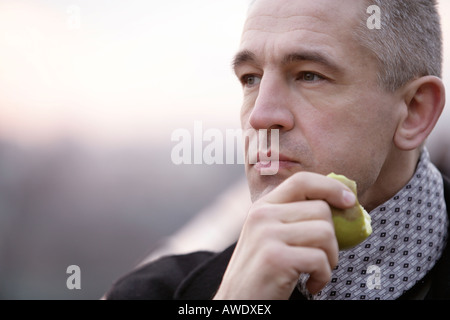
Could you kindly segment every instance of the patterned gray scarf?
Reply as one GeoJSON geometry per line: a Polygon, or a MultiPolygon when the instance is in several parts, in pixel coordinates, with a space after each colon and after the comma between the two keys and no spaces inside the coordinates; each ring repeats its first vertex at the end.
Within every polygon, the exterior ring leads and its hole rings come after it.
{"type": "Polygon", "coordinates": [[[365,241],[352,249],[339,252],[339,265],[333,270],[331,280],[321,292],[314,296],[308,293],[305,284],[310,275],[304,274],[299,279],[298,288],[308,299],[321,300],[370,300],[374,299],[391,300],[399,298],[403,293],[410,289],[430,271],[440,257],[445,246],[448,220],[443,188],[443,182],[441,174],[431,162],[429,152],[425,149],[422,154],[415,174],[408,184],[390,200],[370,212],[372,220],[373,234],[365,241]]]}

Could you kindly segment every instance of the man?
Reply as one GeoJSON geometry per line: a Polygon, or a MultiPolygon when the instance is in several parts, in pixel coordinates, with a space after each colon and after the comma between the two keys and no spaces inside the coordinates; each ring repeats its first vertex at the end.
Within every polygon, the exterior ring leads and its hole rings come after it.
{"type": "Polygon", "coordinates": [[[121,279],[106,296],[111,299],[212,299],[395,299],[450,298],[449,254],[446,245],[448,221],[445,199],[449,200],[448,184],[430,161],[424,144],[439,118],[445,104],[445,90],[441,79],[441,33],[435,1],[429,0],[316,0],[288,0],[284,1],[256,0],[250,7],[239,50],[234,60],[235,72],[243,87],[244,99],[241,116],[243,129],[278,130],[280,150],[277,175],[261,175],[266,163],[246,164],[246,172],[253,203],[236,245],[219,254],[204,252],[165,258],[142,268],[121,279]],[[344,209],[353,206],[356,199],[345,185],[325,176],[331,172],[345,175],[357,182],[359,200],[373,218],[373,234],[364,242],[349,250],[339,252],[332,221],[330,206],[344,209]],[[370,8],[379,8],[379,28],[369,27],[370,8]]]}

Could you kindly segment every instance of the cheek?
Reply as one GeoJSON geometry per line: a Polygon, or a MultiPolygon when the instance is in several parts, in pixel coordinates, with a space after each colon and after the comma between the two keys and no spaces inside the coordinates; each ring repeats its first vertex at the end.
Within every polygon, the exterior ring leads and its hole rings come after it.
{"type": "Polygon", "coordinates": [[[391,143],[396,126],[396,117],[393,102],[381,100],[379,96],[373,95],[365,95],[364,97],[344,102],[324,115],[329,119],[328,124],[333,132],[341,139],[351,143],[359,144],[363,143],[380,147],[384,144],[391,143]]]}
{"type": "Polygon", "coordinates": [[[394,119],[394,114],[387,108],[366,100],[362,100],[349,103],[339,108],[330,109],[317,115],[311,123],[308,140],[312,149],[321,171],[339,170],[343,173],[350,173],[355,176],[360,176],[365,171],[370,171],[374,174],[381,169],[386,155],[391,147],[395,130],[394,119]]]}

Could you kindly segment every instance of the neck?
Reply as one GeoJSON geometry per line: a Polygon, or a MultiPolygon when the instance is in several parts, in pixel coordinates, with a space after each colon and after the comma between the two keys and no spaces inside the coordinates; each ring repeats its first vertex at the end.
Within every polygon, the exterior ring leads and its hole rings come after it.
{"type": "Polygon", "coordinates": [[[393,147],[385,162],[375,183],[363,194],[359,197],[361,203],[365,208],[369,212],[390,199],[407,184],[414,174],[421,154],[421,149],[417,149],[410,151],[401,151],[394,147],[393,147]]]}

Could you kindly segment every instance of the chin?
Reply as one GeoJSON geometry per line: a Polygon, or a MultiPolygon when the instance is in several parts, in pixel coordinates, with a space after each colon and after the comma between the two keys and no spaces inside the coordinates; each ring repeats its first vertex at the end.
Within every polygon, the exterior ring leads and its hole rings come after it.
{"type": "Polygon", "coordinates": [[[259,173],[253,172],[251,174],[247,173],[247,178],[251,197],[252,203],[258,200],[269,193],[273,190],[284,181],[288,177],[284,177],[278,174],[277,175],[267,176],[260,175],[259,173]]]}

